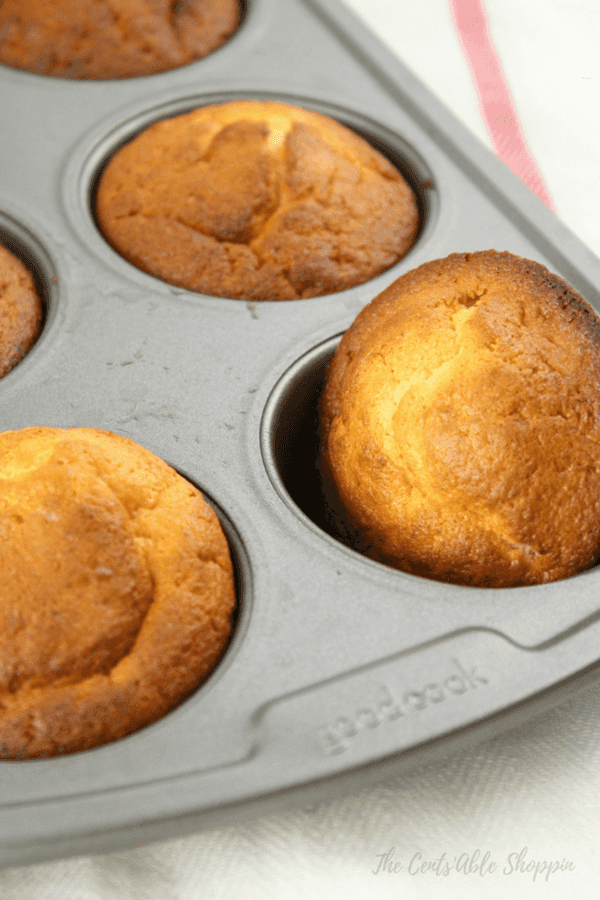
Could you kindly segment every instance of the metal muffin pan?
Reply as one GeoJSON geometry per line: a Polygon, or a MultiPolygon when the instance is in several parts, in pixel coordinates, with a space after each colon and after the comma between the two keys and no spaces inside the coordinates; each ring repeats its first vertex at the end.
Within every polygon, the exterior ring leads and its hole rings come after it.
{"type": "Polygon", "coordinates": [[[507,250],[546,264],[600,310],[600,262],[387,51],[337,0],[248,0],[244,21],[229,43],[202,61],[161,75],[110,82],[63,81],[0,67],[0,101],[5,129],[0,168],[0,239],[23,256],[35,273],[47,309],[42,335],[25,360],[0,381],[0,429],[37,425],[98,427],[124,434],[155,452],[201,488],[221,517],[236,565],[239,610],[234,635],[219,667],[191,698],[159,722],[119,742],[57,759],[0,763],[0,862],[5,865],[125,848],[352,789],[513,724],[595,677],[600,656],[600,569],[545,586],[489,591],[441,584],[392,570],[359,556],[326,531],[316,469],[315,410],[326,365],[340,336],[363,306],[404,271],[454,251],[507,250]],[[361,132],[401,167],[418,194],[422,218],[420,238],[401,263],[365,285],[325,297],[287,302],[248,303],[205,296],[174,288],[132,267],[103,240],[93,220],[92,199],[96,179],[110,152],[150,122],[203,104],[238,98],[274,98],[326,112],[361,132]]]}

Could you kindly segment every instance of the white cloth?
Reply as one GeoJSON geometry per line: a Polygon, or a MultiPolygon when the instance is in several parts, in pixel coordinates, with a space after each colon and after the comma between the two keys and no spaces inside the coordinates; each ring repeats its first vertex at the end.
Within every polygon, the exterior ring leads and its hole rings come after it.
{"type": "MultiPolygon", "coordinates": [[[[600,36],[600,6],[593,0],[574,0],[568,3],[549,3],[542,0],[485,0],[491,34],[516,104],[523,131],[552,196],[559,216],[568,226],[596,255],[600,255],[600,172],[599,159],[600,133],[600,56],[597,49],[600,36]]],[[[448,0],[346,0],[346,2],[480,140],[491,147],[469,70],[453,27],[448,0]]]]}
{"type": "MultiPolygon", "coordinates": [[[[0,871],[1,900],[299,900],[388,900],[400,898],[542,898],[595,897],[600,883],[600,687],[586,687],[577,697],[520,728],[370,789],[319,806],[214,829],[190,837],[112,855],[70,860],[0,871]],[[444,861],[434,870],[412,874],[419,863],[459,859],[463,869],[484,859],[486,874],[453,870],[444,876],[444,861]],[[520,870],[532,862],[556,862],[563,867],[549,875],[520,870]],[[387,869],[373,873],[384,862],[387,869]]],[[[600,7],[595,0],[548,4],[547,0],[485,0],[492,34],[519,112],[522,128],[564,222],[600,256],[600,54],[600,7]]],[[[446,0],[348,0],[346,1],[480,139],[490,146],[469,72],[456,36],[446,0]]]]}

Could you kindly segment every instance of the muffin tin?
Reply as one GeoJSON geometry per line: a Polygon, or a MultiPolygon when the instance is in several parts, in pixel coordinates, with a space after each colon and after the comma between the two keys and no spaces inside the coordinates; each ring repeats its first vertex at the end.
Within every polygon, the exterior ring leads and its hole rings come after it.
{"type": "Polygon", "coordinates": [[[226,45],[200,62],[160,75],[110,82],[73,81],[42,77],[0,66],[0,95],[6,131],[0,171],[0,240],[27,262],[38,282],[46,307],[42,336],[24,360],[0,382],[0,428],[93,426],[121,433],[152,450],[200,487],[219,515],[230,543],[236,571],[238,611],[234,635],[219,667],[194,695],[161,721],[121,741],[84,753],[48,760],[0,763],[0,862],[9,866],[67,855],[122,849],[355,788],[515,723],[595,677],[600,651],[600,570],[545,586],[487,591],[432,582],[386,568],[359,555],[327,530],[317,472],[316,408],[325,370],[340,336],[369,300],[408,269],[452,252],[496,248],[541,261],[600,309],[600,262],[383,47],[338,0],[248,0],[242,25],[226,45]],[[152,121],[208,103],[249,98],[282,100],[329,114],[361,133],[398,165],[417,193],[422,223],[417,243],[398,265],[363,286],[329,296],[289,302],[249,303],[200,295],[174,288],[132,267],[102,239],[93,219],[92,202],[99,171],[115,149],[152,121]]]}

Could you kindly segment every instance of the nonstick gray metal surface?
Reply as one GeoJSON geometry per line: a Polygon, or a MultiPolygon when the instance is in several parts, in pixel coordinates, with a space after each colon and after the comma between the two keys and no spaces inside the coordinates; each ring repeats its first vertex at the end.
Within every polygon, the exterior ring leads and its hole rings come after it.
{"type": "Polygon", "coordinates": [[[236,568],[239,608],[234,636],[218,669],[188,701],[153,726],[106,747],[57,759],[0,763],[0,863],[10,865],[67,855],[121,849],[356,787],[452,746],[517,722],[595,675],[600,652],[600,569],[551,585],[503,590],[484,590],[440,584],[391,570],[356,554],[327,532],[316,470],[315,413],[325,368],[340,336],[364,305],[403,272],[451,252],[495,248],[540,261],[571,284],[600,310],[600,262],[387,51],[337,0],[248,0],[245,19],[231,42],[206,59],[170,73],[122,81],[92,82],[46,78],[0,66],[2,145],[0,160],[0,239],[29,262],[47,304],[43,334],[26,359],[0,382],[0,428],[90,426],[117,431],[148,447],[199,486],[218,511],[231,545],[236,568]],[[114,149],[154,120],[209,103],[246,98],[273,98],[325,112],[362,133],[400,167],[418,195],[423,226],[415,246],[399,264],[365,285],[326,297],[289,302],[248,303],[199,295],[171,287],[129,265],[102,239],[94,223],[91,201],[98,173],[114,149]]]}

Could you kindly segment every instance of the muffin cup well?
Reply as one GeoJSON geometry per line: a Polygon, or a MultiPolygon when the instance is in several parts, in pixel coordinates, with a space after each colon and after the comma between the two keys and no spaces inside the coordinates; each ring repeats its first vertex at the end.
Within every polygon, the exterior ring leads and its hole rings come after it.
{"type": "MultiPolygon", "coordinates": [[[[389,570],[390,565],[373,554],[369,545],[350,521],[333,485],[325,473],[321,458],[321,446],[322,438],[320,400],[329,366],[342,335],[337,335],[313,348],[288,369],[275,385],[266,406],[262,424],[262,444],[265,466],[276,491],[289,508],[306,523],[368,560],[368,565],[382,566],[389,570]]],[[[599,560],[584,572],[599,568],[599,560]]],[[[463,589],[474,592],[480,589],[465,585],[463,589]]],[[[402,577],[417,577],[402,571],[402,577]]],[[[534,585],[524,585],[525,590],[531,590],[534,585]]],[[[392,566],[391,571],[401,572],[392,566]]]]}

